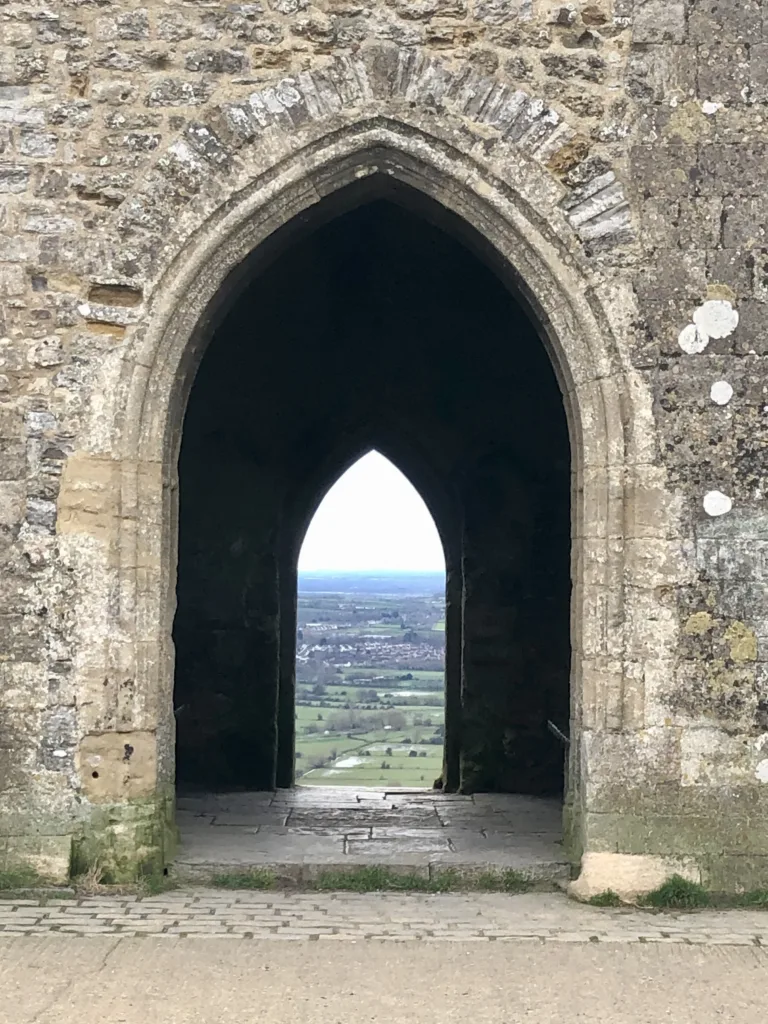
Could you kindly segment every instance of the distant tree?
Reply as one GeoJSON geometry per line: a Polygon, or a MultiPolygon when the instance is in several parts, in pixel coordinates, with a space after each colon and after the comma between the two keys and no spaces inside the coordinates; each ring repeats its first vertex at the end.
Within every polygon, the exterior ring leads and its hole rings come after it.
{"type": "Polygon", "coordinates": [[[427,758],[427,751],[423,750],[421,751],[419,751],[419,757],[427,758]]]}
{"type": "Polygon", "coordinates": [[[401,730],[405,728],[407,724],[407,720],[405,714],[399,711],[386,712],[384,723],[389,726],[394,730],[401,730]]]}
{"type": "Polygon", "coordinates": [[[319,733],[319,726],[314,723],[310,723],[305,726],[304,733],[311,735],[319,733]]]}
{"type": "Polygon", "coordinates": [[[390,757],[393,756],[393,751],[391,747],[387,747],[385,751],[386,756],[390,757]]]}
{"type": "Polygon", "coordinates": [[[409,752],[409,758],[414,758],[418,756],[418,751],[412,748],[409,752]]]}
{"type": "Polygon", "coordinates": [[[318,713],[317,716],[317,721],[323,721],[323,717],[322,713],[318,713]]]}

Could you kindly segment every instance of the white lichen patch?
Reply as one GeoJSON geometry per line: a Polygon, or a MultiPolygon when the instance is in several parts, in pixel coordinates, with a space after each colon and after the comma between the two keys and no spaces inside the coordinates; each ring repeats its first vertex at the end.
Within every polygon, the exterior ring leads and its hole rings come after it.
{"type": "Polygon", "coordinates": [[[695,324],[690,324],[683,329],[679,336],[678,342],[681,349],[688,354],[698,354],[704,351],[707,347],[709,343],[709,336],[699,330],[695,324]]]}
{"type": "Polygon", "coordinates": [[[694,312],[693,323],[688,325],[681,331],[678,340],[681,349],[688,354],[698,354],[704,351],[712,339],[722,339],[733,333],[739,322],[739,315],[729,300],[713,299],[705,302],[694,312]]]}
{"type": "Polygon", "coordinates": [[[718,381],[712,385],[710,393],[711,400],[718,405],[723,406],[727,405],[733,397],[734,393],[733,387],[726,381],[718,381]]]}
{"type": "Polygon", "coordinates": [[[707,100],[702,103],[702,110],[705,115],[712,116],[722,109],[724,105],[721,103],[707,100]]]}
{"type": "Polygon", "coordinates": [[[719,491],[711,491],[706,494],[703,503],[704,508],[707,514],[713,517],[721,516],[730,512],[733,507],[733,503],[730,497],[719,491]]]}
{"type": "Polygon", "coordinates": [[[755,776],[757,780],[763,783],[768,783],[768,759],[764,759],[759,762],[755,770],[755,776]]]}
{"type": "Polygon", "coordinates": [[[700,332],[710,339],[720,339],[730,336],[738,326],[740,316],[729,301],[720,299],[713,299],[705,302],[694,312],[693,321],[700,332]]]}

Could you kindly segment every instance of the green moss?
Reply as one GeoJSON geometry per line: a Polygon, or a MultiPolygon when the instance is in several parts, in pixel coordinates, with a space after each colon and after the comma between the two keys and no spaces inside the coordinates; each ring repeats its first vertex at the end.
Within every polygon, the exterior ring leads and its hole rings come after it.
{"type": "Polygon", "coordinates": [[[272,870],[261,868],[252,868],[247,870],[226,872],[214,875],[211,880],[211,884],[215,887],[229,889],[260,890],[267,890],[274,889],[277,884],[277,878],[272,870]]]}
{"type": "Polygon", "coordinates": [[[616,892],[611,890],[607,890],[591,897],[587,902],[589,905],[597,907],[618,907],[623,905],[623,902],[616,892]]]}
{"type": "Polygon", "coordinates": [[[81,834],[73,839],[70,872],[72,878],[90,875],[98,868],[101,884],[125,884],[161,876],[166,863],[172,858],[176,843],[176,831],[173,821],[172,789],[149,799],[95,807],[81,834]]]}
{"type": "Polygon", "coordinates": [[[641,900],[641,905],[650,907],[674,909],[692,909],[710,906],[710,894],[702,885],[688,880],[679,875],[673,875],[668,879],[657,889],[645,895],[641,900]]]}

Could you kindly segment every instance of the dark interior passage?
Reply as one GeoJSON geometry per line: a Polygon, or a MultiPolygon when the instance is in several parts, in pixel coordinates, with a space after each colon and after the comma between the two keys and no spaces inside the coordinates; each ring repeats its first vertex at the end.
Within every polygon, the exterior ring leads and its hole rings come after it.
{"type": "Polygon", "coordinates": [[[297,556],[306,527],[326,490],[361,453],[375,447],[397,465],[418,489],[435,519],[446,551],[446,741],[443,780],[446,789],[557,793],[563,784],[564,749],[546,726],[549,719],[565,730],[569,719],[570,455],[564,404],[547,354],[529,319],[465,227],[422,196],[390,186],[340,210],[327,199],[304,224],[293,224],[274,241],[269,262],[258,252],[230,286],[191,391],[181,445],[178,604],[174,635],[176,645],[177,775],[179,786],[225,789],[285,787],[293,782],[297,556]]]}

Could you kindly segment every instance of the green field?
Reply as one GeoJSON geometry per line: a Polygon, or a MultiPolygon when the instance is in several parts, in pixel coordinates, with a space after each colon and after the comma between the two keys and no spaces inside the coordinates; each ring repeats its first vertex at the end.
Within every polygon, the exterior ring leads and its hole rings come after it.
{"type": "Polygon", "coordinates": [[[442,747],[444,727],[444,672],[445,604],[442,595],[442,574],[403,576],[315,574],[309,581],[310,592],[299,589],[297,648],[296,727],[296,776],[298,784],[403,787],[431,787],[442,771],[442,747]]]}
{"type": "MultiPolygon", "coordinates": [[[[328,700],[328,692],[323,698],[324,708],[318,703],[298,705],[296,709],[296,780],[303,785],[331,785],[405,787],[431,787],[442,771],[442,743],[433,741],[443,724],[442,691],[419,690],[419,696],[434,702],[431,706],[416,706],[409,704],[373,705],[370,710],[357,704],[358,688],[345,686],[347,705],[328,700]],[[346,707],[354,716],[355,726],[346,731],[333,727],[346,707]],[[393,714],[398,727],[381,725],[382,719],[393,714]]],[[[418,680],[423,686],[428,679],[418,680]]],[[[419,673],[428,677],[434,673],[419,673]]]]}
{"type": "Polygon", "coordinates": [[[442,771],[442,747],[411,745],[399,747],[392,741],[391,747],[385,747],[383,742],[361,746],[353,753],[339,756],[329,767],[311,770],[299,780],[301,785],[314,785],[385,786],[389,788],[408,787],[419,787],[430,788],[442,771]],[[418,752],[416,756],[409,756],[410,749],[418,752]],[[392,754],[387,754],[385,749],[392,749],[392,754]]]}

